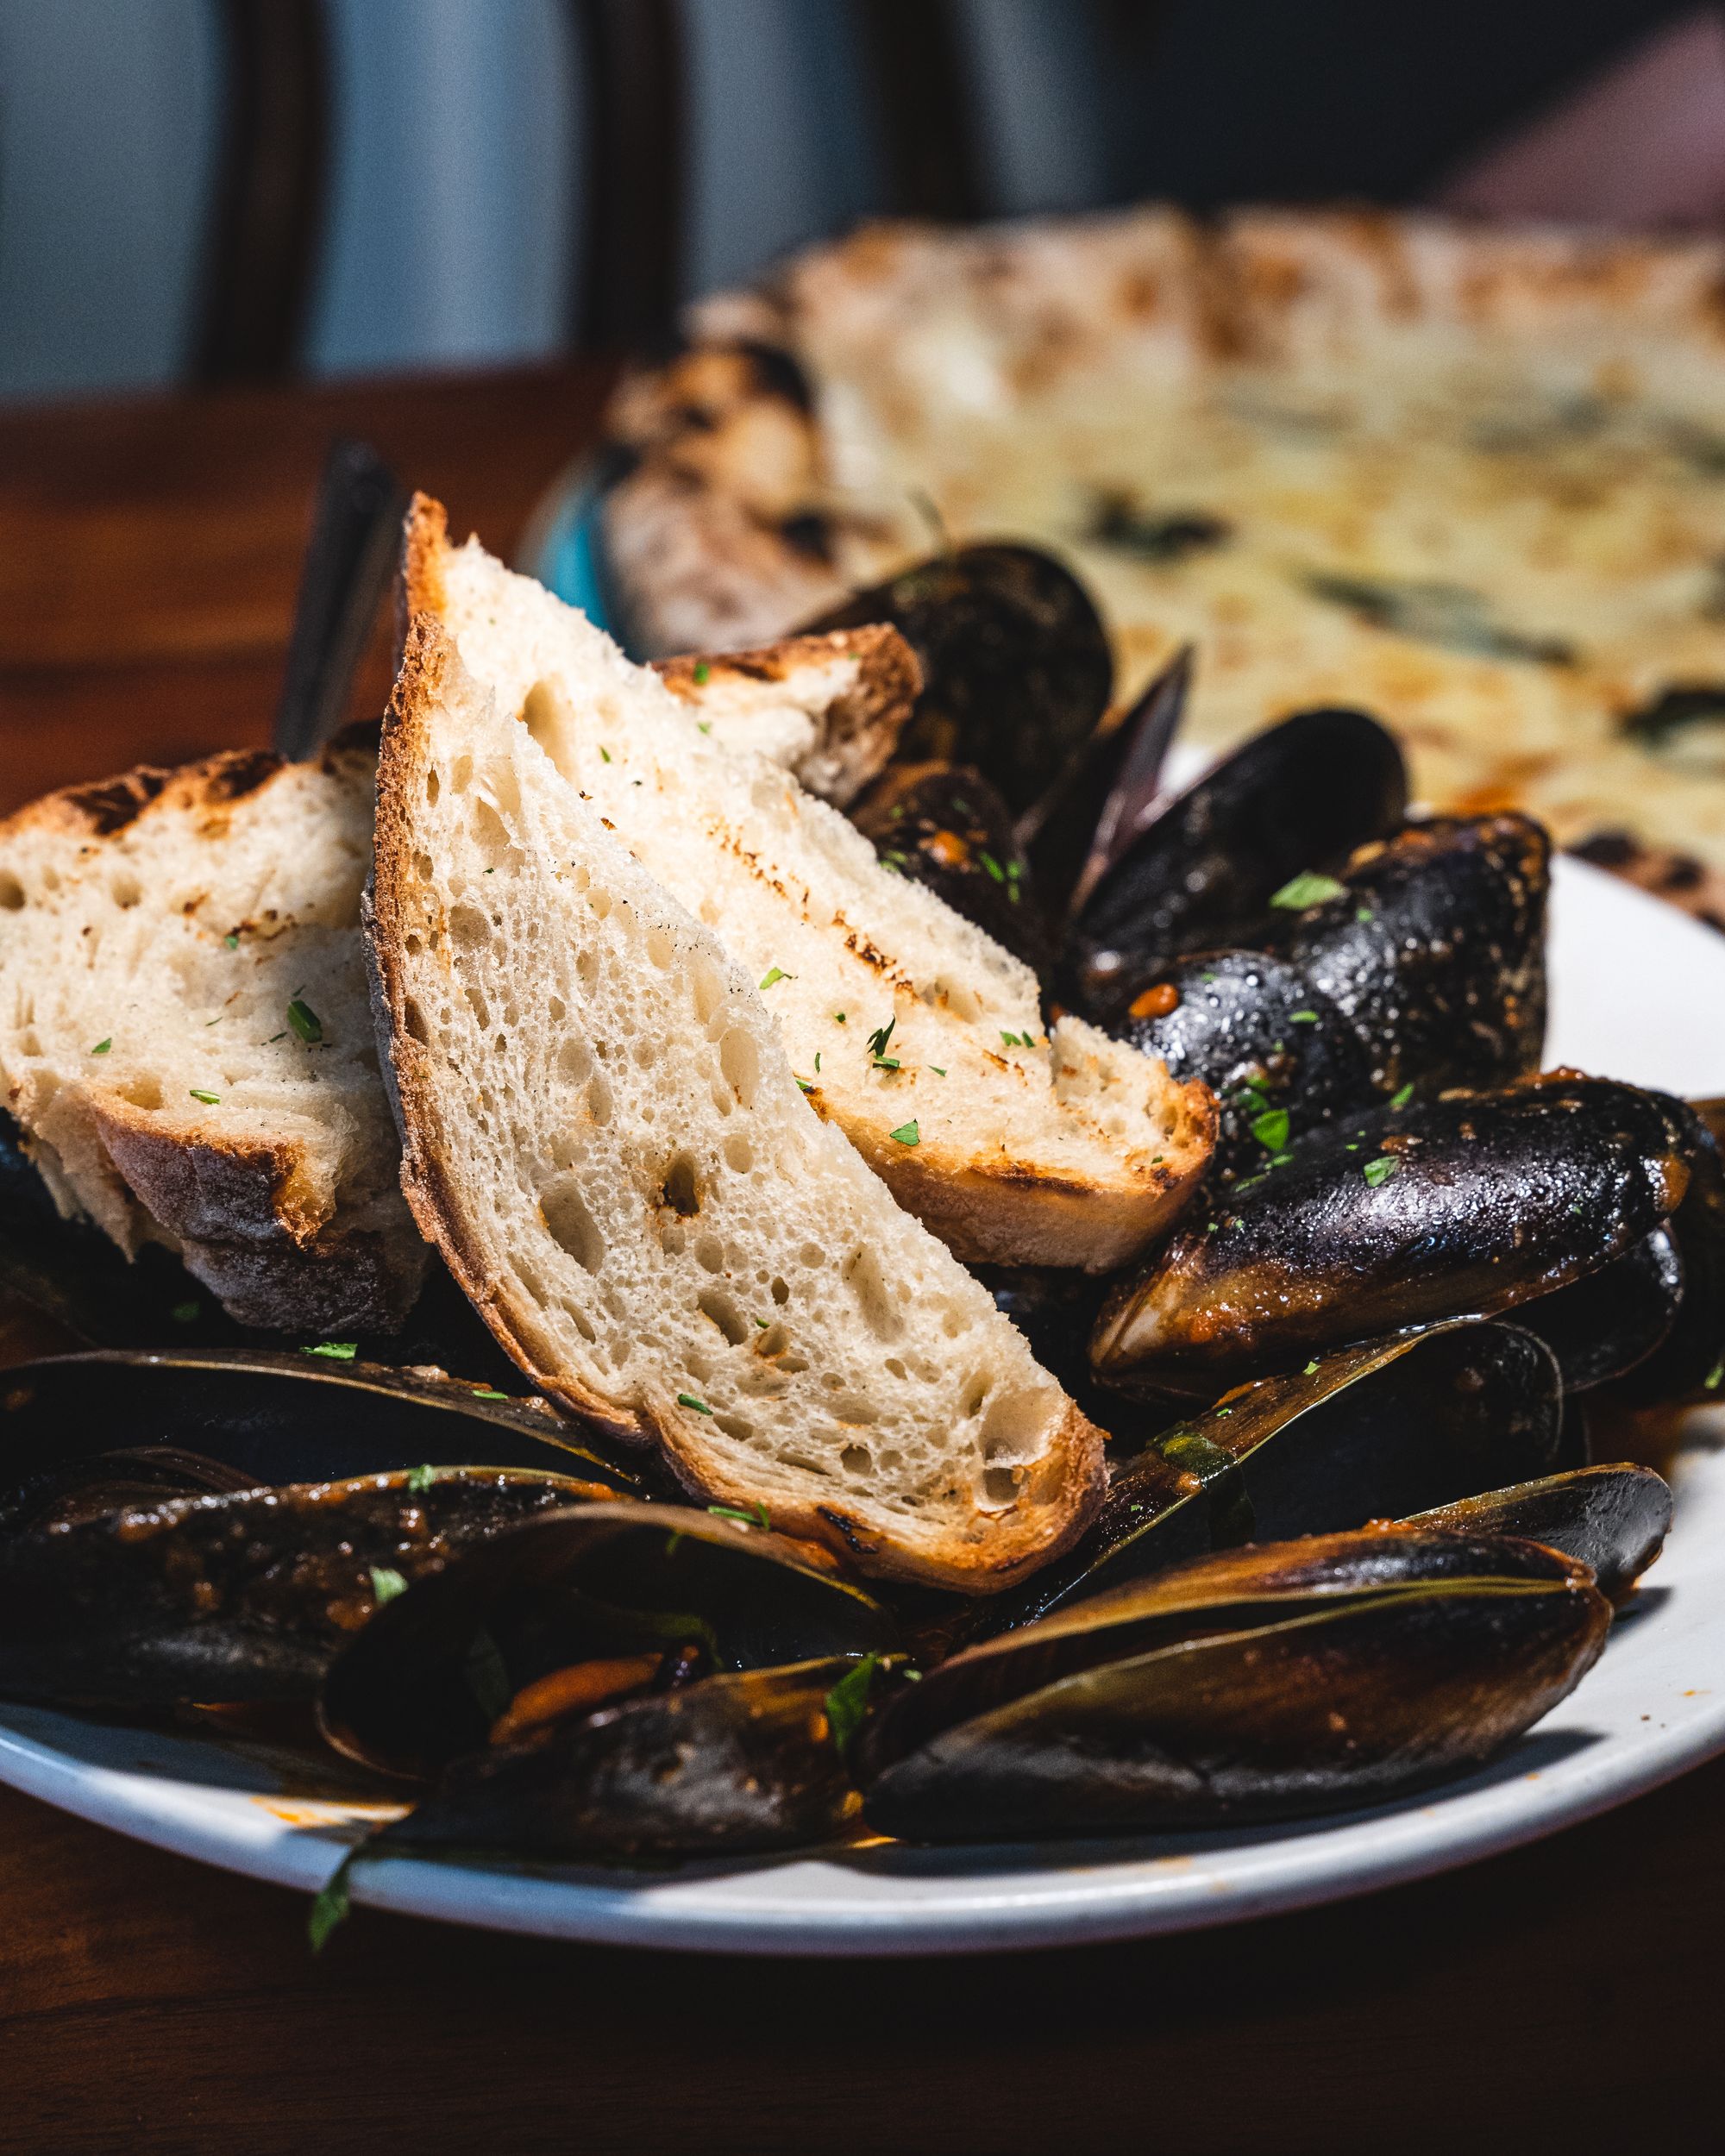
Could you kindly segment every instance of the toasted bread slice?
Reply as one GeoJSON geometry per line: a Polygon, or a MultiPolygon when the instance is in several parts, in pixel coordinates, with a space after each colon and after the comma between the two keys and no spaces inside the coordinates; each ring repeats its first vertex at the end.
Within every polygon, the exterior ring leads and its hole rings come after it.
{"type": "Polygon", "coordinates": [[[909,1214],[803,1099],[762,996],[706,930],[651,879],[520,725],[467,675],[451,643],[429,618],[411,630],[380,760],[370,952],[405,1145],[404,1185],[416,1215],[504,1346],[543,1390],[622,1436],[656,1438],[681,1480],[711,1500],[767,1509],[775,1528],[823,1541],[881,1574],[985,1593],[1021,1575],[1073,1539],[1101,1490],[1101,1438],[980,1287],[909,1214]]]}
{"type": "Polygon", "coordinates": [[[88,1214],[130,1256],[147,1240],[166,1244],[241,1322],[318,1333],[398,1324],[423,1279],[429,1257],[398,1190],[398,1149],[380,1076],[359,941],[359,900],[369,856],[374,758],[368,743],[338,744],[317,762],[288,766],[264,752],[228,753],[173,772],[148,768],[44,798],[0,824],[0,1063],[7,1104],[62,1209],[88,1214]]]}
{"type": "Polygon", "coordinates": [[[599,629],[530,579],[509,573],[477,544],[449,548],[441,508],[420,497],[409,520],[407,599],[436,617],[455,638],[467,667],[528,730],[652,876],[711,928],[765,992],[796,1073],[818,1112],[837,1122],[899,1197],[965,1259],[1113,1269],[1134,1256],[1180,1209],[1205,1166],[1214,1141],[1215,1104],[1202,1085],[1176,1085],[1164,1067],[1071,1018],[1044,1033],[1034,974],[926,889],[892,874],[850,823],[772,763],[710,736],[652,670],[633,666],[599,629]]]}
{"type": "Polygon", "coordinates": [[[728,747],[755,750],[792,773],[806,789],[843,808],[888,761],[921,686],[917,658],[898,630],[885,624],[858,628],[789,638],[758,649],[658,660],[653,668],[674,694],[695,706],[698,723],[728,747]]]}

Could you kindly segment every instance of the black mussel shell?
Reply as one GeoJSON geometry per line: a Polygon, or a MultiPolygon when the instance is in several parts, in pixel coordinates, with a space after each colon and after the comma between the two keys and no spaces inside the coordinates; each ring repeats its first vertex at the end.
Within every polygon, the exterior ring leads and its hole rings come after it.
{"type": "Polygon", "coordinates": [[[1661,1551],[1673,1514],[1670,1487],[1651,1469],[1629,1463],[1589,1467],[1484,1493],[1409,1516],[1402,1525],[1466,1533],[1509,1535],[1540,1542],[1590,1566],[1600,1589],[1615,1604],[1624,1600],[1661,1551]]]}
{"type": "Polygon", "coordinates": [[[1098,1514],[1074,1550],[1037,1574],[1020,1592],[988,1611],[988,1628],[1023,1621],[1219,1548],[1358,1528],[1511,1482],[1547,1475],[1559,1463],[1564,1402],[1551,1352],[1522,1330],[1500,1324],[1463,1322],[1334,1351],[1292,1375],[1263,1379],[1234,1390],[1208,1412],[1152,1435],[1137,1457],[1116,1470],[1098,1514]]]}
{"type": "Polygon", "coordinates": [[[1370,1058],[1372,1087],[1387,1096],[1412,1081],[1424,1090],[1505,1083],[1538,1068],[1546,1022],[1545,932],[1551,844],[1542,828],[1523,815],[1503,815],[1421,821],[1355,854],[1335,894],[1298,912],[1284,908],[1275,944],[1322,998],[1350,1021],[1370,1058]]]}
{"type": "Polygon", "coordinates": [[[1628,1407],[1725,1402],[1725,1101],[1695,1103],[1700,1138],[1690,1185],[1670,1224],[1683,1263],[1684,1290],[1673,1322],[1663,1342],[1612,1388],[1612,1399],[1628,1407]]]}
{"type": "Polygon", "coordinates": [[[1672,1224],[1666,1224],[1604,1267],[1518,1309],[1515,1322],[1546,1342],[1556,1356],[1566,1392],[1583,1391],[1618,1378],[1643,1363],[1669,1335],[1684,1297],[1684,1268],[1672,1224]]]}
{"type": "Polygon", "coordinates": [[[1249,739],[1148,823],[1095,885],[1073,924],[1059,986],[1063,1000],[1103,1025],[1182,955],[1263,943],[1276,893],[1298,874],[1338,870],[1359,845],[1396,830],[1406,812],[1406,774],[1399,747],[1377,721],[1350,710],[1319,710],[1295,715],[1249,739]]]}
{"type": "Polygon", "coordinates": [[[1201,1080],[1216,1094],[1219,1110],[1219,1132],[1211,1174],[1225,1186],[1261,1173],[1285,1152],[1290,1138],[1373,1100],[1367,1057],[1350,1025],[1292,965],[1268,954],[1233,950],[1175,961],[1157,981],[1144,985],[1111,1027],[1117,1036],[1165,1065],[1178,1081],[1201,1080]]]}
{"type": "Polygon", "coordinates": [[[1116,855],[1124,849],[1156,796],[1168,751],[1183,717],[1193,674],[1194,648],[1186,644],[1126,710],[1106,717],[1047,792],[1019,818],[1016,828],[1050,916],[1062,919],[1078,906],[1116,855]]]}
{"type": "Polygon", "coordinates": [[[724,1673],[565,1718],[529,1740],[495,1745],[453,1761],[424,1801],[367,1845],[379,1855],[437,1847],[499,1851],[550,1859],[625,1860],[759,1853],[830,1839],[845,1831],[861,1808],[829,1723],[828,1698],[857,1664],[830,1657],[800,1664],[724,1673]]]}
{"type": "Polygon", "coordinates": [[[967,545],[918,564],[802,627],[810,633],[887,621],[909,642],[922,668],[925,687],[898,745],[902,761],[942,761],[976,765],[988,773],[1016,815],[1024,812],[1053,783],[1073,753],[1092,735],[1111,700],[1113,661],[1106,633],[1091,598],[1070,571],[1047,554],[1020,544],[967,545]]]}
{"type": "Polygon", "coordinates": [[[329,1662],[389,1592],[445,1564],[455,1551],[536,1514],[608,1495],[603,1486],[544,1474],[475,1468],[373,1476],[342,1482],[166,1499],[0,1538],[0,1696],[135,1708],[184,1703],[312,1699],[329,1662]]]}
{"type": "Polygon", "coordinates": [[[862,1590],[806,1564],[801,1551],[767,1531],[684,1507],[603,1504],[543,1523],[488,1545],[388,1605],[329,1672],[319,1710],[326,1733],[340,1751],[391,1773],[424,1777],[484,1745],[499,1719],[527,1687],[579,1664],[679,1651],[704,1671],[746,1670],[892,1648],[896,1639],[888,1614],[862,1590]]]}
{"type": "Polygon", "coordinates": [[[164,1448],[199,1457],[204,1481],[226,1470],[229,1487],[277,1486],[473,1462],[576,1476],[628,1495],[642,1487],[637,1470],[595,1449],[586,1432],[537,1401],[517,1399],[431,1370],[410,1371],[337,1358],[324,1351],[105,1351],[47,1359],[0,1371],[0,1532],[40,1511],[46,1501],[69,1502],[83,1481],[101,1484],[142,1452],[164,1448]]]}
{"type": "Polygon", "coordinates": [[[1188,1396],[1213,1396],[1219,1386],[1294,1367],[1315,1351],[1458,1315],[1492,1315],[1566,1285],[1615,1259],[1661,1225],[1684,1195],[1697,1143],[1694,1116],[1678,1101],[1615,1081],[1557,1074],[1536,1082],[1346,1117],[1291,1144],[1291,1159],[1250,1188],[1235,1188],[1105,1303],[1092,1347],[1101,1378],[1188,1396]]]}
{"type": "Polygon", "coordinates": [[[909,880],[923,884],[1041,975],[1049,971],[1053,944],[1026,857],[1014,836],[1010,812],[994,786],[972,768],[946,764],[892,765],[850,811],[851,819],[873,843],[882,862],[909,880]]]}
{"type": "Polygon", "coordinates": [[[905,1689],[864,1727],[853,1753],[869,1825],[914,1840],[978,1840],[1246,1823],[1385,1801],[1480,1764],[1561,1701],[1596,1659],[1610,1626],[1610,1608],[1585,1567],[1533,1543],[1397,1528],[1232,1551],[1174,1569],[957,1655],[905,1689]]]}

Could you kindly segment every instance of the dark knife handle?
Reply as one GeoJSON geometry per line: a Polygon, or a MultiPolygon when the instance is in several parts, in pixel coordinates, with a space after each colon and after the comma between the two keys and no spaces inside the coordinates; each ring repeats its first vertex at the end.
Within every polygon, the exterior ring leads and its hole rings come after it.
{"type": "Polygon", "coordinates": [[[287,761],[312,757],[340,727],[353,679],[394,565],[408,496],[392,471],[367,443],[339,438],[332,443],[322,473],[296,605],[284,681],[273,724],[273,746],[287,761]]]}

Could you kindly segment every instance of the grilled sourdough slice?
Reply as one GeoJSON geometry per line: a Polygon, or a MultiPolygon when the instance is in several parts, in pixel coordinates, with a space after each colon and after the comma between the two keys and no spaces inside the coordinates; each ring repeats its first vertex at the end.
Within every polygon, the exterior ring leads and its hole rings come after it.
{"type": "Polygon", "coordinates": [[[806,789],[843,808],[887,765],[921,686],[916,656],[899,632],[888,624],[787,638],[755,649],[656,661],[653,669],[676,696],[693,705],[698,724],[728,747],[755,750],[792,773],[806,789]]]}
{"type": "Polygon", "coordinates": [[[963,1258],[1112,1269],[1132,1257],[1178,1211],[1206,1164],[1214,1139],[1214,1103],[1202,1085],[1176,1085],[1164,1066],[1070,1018],[1044,1032],[1035,975],[929,891],[890,872],[851,824],[774,764],[709,736],[652,671],[632,665],[599,630],[529,579],[510,573],[474,542],[448,548],[440,508],[420,498],[409,522],[407,603],[435,614],[455,639],[466,666],[526,728],[650,874],[711,928],[761,987],[816,1112],[836,1121],[898,1196],[963,1258]]]}
{"type": "Polygon", "coordinates": [[[547,1393],[621,1435],[657,1439],[682,1482],[713,1501],[766,1508],[775,1528],[822,1540],[881,1574],[983,1593],[1007,1583],[1071,1541],[1100,1493],[1101,1439],[978,1285],[806,1105],[760,994],[707,931],[648,875],[532,740],[470,677],[435,624],[411,629],[380,761],[371,945],[377,1004],[397,1092],[409,1203],[505,1347],[547,1393]]]}
{"type": "Polygon", "coordinates": [[[0,1066],[7,1104],[62,1211],[87,1213],[131,1257],[146,1240],[167,1244],[242,1323],[320,1333],[393,1326],[413,1300],[430,1257],[398,1191],[398,1155],[366,1001],[358,905],[369,856],[374,758],[369,746],[348,742],[312,764],[285,765],[267,753],[228,753],[173,772],[148,768],[46,797],[0,824],[0,1066]]]}

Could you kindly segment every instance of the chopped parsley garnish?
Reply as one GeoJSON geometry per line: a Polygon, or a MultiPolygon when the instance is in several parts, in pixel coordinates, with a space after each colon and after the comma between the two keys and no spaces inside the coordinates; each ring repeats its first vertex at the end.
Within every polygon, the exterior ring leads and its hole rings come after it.
{"type": "Polygon", "coordinates": [[[283,1038],[286,1037],[286,1032],[284,1031],[268,1038],[265,1044],[273,1044],[283,1038]]]}
{"type": "Polygon", "coordinates": [[[374,1600],[380,1608],[406,1591],[409,1583],[404,1575],[395,1568],[373,1565],[369,1570],[374,1600]]]}
{"type": "Polygon", "coordinates": [[[693,667],[693,679],[696,686],[706,686],[711,678],[711,667],[708,662],[704,660],[699,660],[693,667]]]}
{"type": "Polygon", "coordinates": [[[1233,1097],[1234,1104],[1241,1108],[1262,1112],[1270,1107],[1269,1098],[1255,1084],[1245,1083],[1238,1089],[1233,1097]]]}
{"type": "Polygon", "coordinates": [[[289,1003],[287,1013],[291,1027],[301,1040],[308,1045],[317,1044],[322,1042],[323,1036],[320,1018],[302,1000],[297,998],[289,1003]]]}
{"type": "Polygon", "coordinates": [[[472,1388],[471,1396],[476,1400],[490,1401],[508,1401],[509,1395],[494,1388],[487,1387],[472,1388]]]}
{"type": "Polygon", "coordinates": [[[1319,1367],[1318,1358],[1313,1357],[1303,1368],[1303,1374],[1308,1375],[1314,1374],[1319,1367]]]}
{"type": "Polygon", "coordinates": [[[710,735],[712,723],[708,721],[697,722],[699,730],[704,735],[710,735]]]}
{"type": "Polygon", "coordinates": [[[356,1358],[357,1344],[354,1342],[327,1342],[320,1344],[303,1346],[301,1351],[306,1355],[336,1361],[351,1362],[356,1358]]]}
{"type": "Polygon", "coordinates": [[[112,1037],[109,1037],[95,1045],[89,1052],[92,1055],[100,1056],[110,1052],[112,1046],[112,1037]]]}
{"type": "Polygon", "coordinates": [[[1412,1081],[1405,1084],[1390,1098],[1389,1106],[1392,1109],[1398,1110],[1407,1106],[1413,1098],[1415,1090],[1412,1081]]]}
{"type": "Polygon", "coordinates": [[[607,765],[611,763],[612,760],[608,749],[601,745],[599,750],[602,760],[607,765]]]}
{"type": "Polygon", "coordinates": [[[916,1146],[919,1142],[919,1131],[917,1120],[913,1119],[891,1131],[889,1135],[892,1139],[906,1146],[916,1146]]]}
{"type": "Polygon", "coordinates": [[[1255,1117],[1251,1125],[1252,1134],[1258,1143],[1272,1152],[1280,1151],[1288,1143],[1290,1120],[1288,1110],[1276,1108],[1269,1110],[1255,1117]]]}
{"type": "Polygon", "coordinates": [[[816,1051],[814,1061],[814,1069],[817,1075],[820,1074],[821,1065],[821,1051],[816,1051]]]}
{"type": "Polygon", "coordinates": [[[712,1416],[713,1411],[710,1406],[694,1396],[685,1393],[678,1393],[677,1404],[706,1416],[712,1416]]]}
{"type": "Polygon", "coordinates": [[[812,1093],[816,1088],[812,1081],[794,1073],[794,1078],[800,1089],[806,1094],[812,1093]]]}
{"type": "Polygon", "coordinates": [[[755,1322],[758,1328],[764,1330],[770,1329],[771,1320],[756,1316],[755,1322]]]}
{"type": "Polygon", "coordinates": [[[196,1321],[200,1313],[200,1305],[196,1300],[191,1300],[175,1305],[171,1311],[170,1315],[172,1321],[178,1324],[189,1324],[196,1321]]]}
{"type": "Polygon", "coordinates": [[[429,1463],[424,1463],[411,1470],[406,1477],[405,1487],[408,1491],[417,1493],[421,1492],[431,1486],[435,1479],[436,1470],[429,1463]]]}
{"type": "Polygon", "coordinates": [[[846,1023],[846,1014],[841,1012],[834,1014],[835,1022],[840,1024],[846,1023]]]}
{"type": "Polygon", "coordinates": [[[1703,1389],[1710,1392],[1718,1390],[1725,1381],[1725,1358],[1722,1358],[1713,1368],[1703,1381],[1703,1389]]]}
{"type": "Polygon", "coordinates": [[[867,1044],[869,1050],[877,1061],[884,1058],[887,1048],[895,1028],[895,1016],[868,1037],[867,1044]]]}
{"type": "Polygon", "coordinates": [[[1003,1030],[1000,1036],[1002,1042],[1008,1045],[1021,1046],[1028,1049],[1035,1047],[1035,1037],[1027,1031],[1015,1034],[1003,1030]]]}
{"type": "Polygon", "coordinates": [[[981,864],[991,879],[997,882],[1005,882],[1006,874],[999,862],[987,849],[980,849],[977,857],[981,864]]]}
{"type": "Polygon", "coordinates": [[[825,1704],[830,1734],[841,1758],[844,1756],[864,1718],[869,1690],[881,1658],[870,1651],[841,1678],[825,1696],[825,1704]]]}
{"type": "Polygon", "coordinates": [[[1363,1169],[1364,1179],[1369,1187],[1377,1188],[1397,1172],[1399,1163],[1393,1156],[1381,1156],[1366,1163],[1363,1169]]]}
{"type": "Polygon", "coordinates": [[[238,950],[240,939],[237,934],[230,932],[223,937],[223,941],[226,947],[230,950],[238,950]]]}
{"type": "Polygon", "coordinates": [[[1315,1024],[1319,1022],[1319,1015],[1314,1010],[1302,1009],[1290,1013],[1290,1022],[1295,1024],[1315,1024]]]}
{"type": "Polygon", "coordinates": [[[764,1501],[757,1501],[756,1504],[747,1509],[721,1505],[710,1505],[706,1508],[710,1514],[753,1526],[757,1526],[763,1529],[770,1529],[770,1516],[764,1501]]]}
{"type": "Polygon", "coordinates": [[[1272,895],[1270,903],[1274,907],[1289,910],[1303,910],[1344,895],[1346,887],[1334,878],[1317,873],[1305,872],[1293,877],[1272,895]]]}
{"type": "Polygon", "coordinates": [[[1364,906],[1360,906],[1356,909],[1355,918],[1357,922],[1363,924],[1371,923],[1376,917],[1373,909],[1364,906]]]}
{"type": "Polygon", "coordinates": [[[796,978],[786,973],[776,965],[772,965],[758,984],[759,990],[765,991],[782,980],[796,978]]]}
{"type": "Polygon", "coordinates": [[[946,1068],[931,1065],[927,1067],[937,1075],[944,1077],[947,1074],[946,1068]]]}
{"type": "Polygon", "coordinates": [[[313,1900],[308,1919],[308,1937],[312,1953],[320,1953],[330,1936],[348,1916],[350,1908],[349,1871],[361,1849],[354,1847],[344,1856],[327,1883],[313,1900]]]}
{"type": "Polygon", "coordinates": [[[191,1097],[206,1105],[219,1105],[221,1096],[214,1092],[198,1088],[189,1088],[191,1097]]]}
{"type": "Polygon", "coordinates": [[[902,1067],[900,1059],[892,1057],[876,1056],[874,1060],[874,1068],[891,1072],[899,1070],[902,1067]]]}

